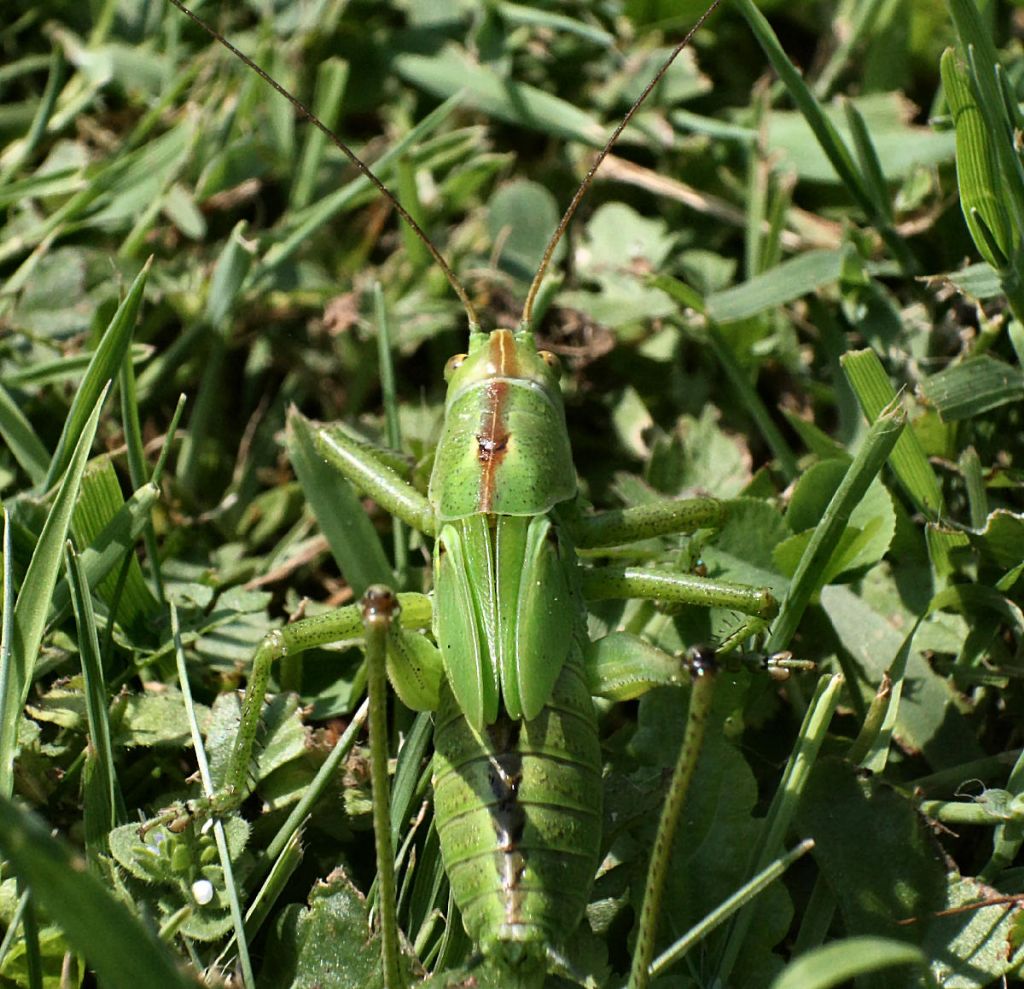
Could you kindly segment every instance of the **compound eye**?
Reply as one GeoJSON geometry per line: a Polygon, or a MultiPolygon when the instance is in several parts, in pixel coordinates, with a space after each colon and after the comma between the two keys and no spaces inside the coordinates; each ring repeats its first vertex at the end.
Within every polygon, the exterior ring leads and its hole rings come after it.
{"type": "Polygon", "coordinates": [[[543,362],[557,374],[560,372],[561,364],[560,360],[554,353],[544,350],[538,352],[538,355],[543,362]]]}
{"type": "Polygon", "coordinates": [[[447,360],[444,370],[444,375],[445,381],[449,381],[453,373],[459,369],[466,359],[467,355],[463,353],[454,355],[447,360]]]}

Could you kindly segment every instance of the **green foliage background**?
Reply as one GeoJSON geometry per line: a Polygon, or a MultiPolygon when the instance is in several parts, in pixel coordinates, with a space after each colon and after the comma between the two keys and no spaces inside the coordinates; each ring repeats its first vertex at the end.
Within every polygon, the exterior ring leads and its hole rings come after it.
{"type": "MultiPolygon", "coordinates": [[[[661,940],[667,947],[800,837],[817,846],[749,909],[699,943],[658,985],[808,986],[838,984],[984,986],[1018,967],[1016,908],[998,898],[1020,893],[1022,560],[1020,256],[1024,191],[1016,142],[1022,65],[1012,5],[883,0],[759,5],[737,0],[718,12],[651,97],[597,177],[540,296],[538,341],[561,357],[570,432],[583,496],[602,508],[697,493],[737,500],[722,531],[628,548],[628,557],[768,587],[788,603],[765,640],[845,682],[800,675],[781,685],[744,666],[725,676],[671,874],[661,940]],[[873,468],[852,457],[901,421],[884,407],[897,396],[909,425],[873,468]],[[863,483],[842,514],[833,496],[853,474],[863,483]]],[[[425,485],[441,411],[444,362],[464,347],[466,318],[432,259],[347,163],[254,75],[162,0],[6,1],[0,31],[0,484],[7,512],[0,784],[47,825],[3,804],[0,986],[107,984],[172,984],[171,951],[217,983],[235,968],[230,903],[212,834],[161,832],[143,842],[133,822],[184,796],[195,762],[171,633],[171,601],[215,778],[254,646],[277,623],[350,600],[369,558],[396,562],[388,518],[370,504],[342,573],[292,471],[284,439],[288,407],[386,443],[385,407],[401,426],[400,470],[425,485]],[[380,317],[389,331],[396,385],[382,389],[380,317]],[[178,431],[169,433],[180,393],[188,398],[178,431]],[[201,904],[200,880],[218,891],[201,904]]],[[[326,119],[383,177],[434,239],[490,326],[515,324],[539,255],[594,151],[701,8],[691,1],[540,3],[328,0],[202,4],[198,11],[326,119]]],[[[254,775],[256,795],[227,826],[242,908],[261,894],[247,933],[260,985],[366,985],[358,932],[374,872],[365,760],[357,748],[287,849],[272,870],[267,846],[356,709],[364,683],[358,650],[324,650],[282,663],[254,775]]],[[[663,780],[681,735],[684,706],[672,691],[601,710],[608,773],[605,859],[585,926],[566,948],[576,967],[602,985],[621,985],[663,780]]],[[[429,830],[426,722],[395,709],[405,814],[399,814],[405,932],[430,971],[464,963],[469,948],[457,922],[442,936],[448,899],[429,830]]],[[[633,605],[594,609],[593,633],[627,626],[672,652],[736,632],[736,613],[633,605]]],[[[427,589],[429,547],[399,533],[400,583],[427,589]]]]}

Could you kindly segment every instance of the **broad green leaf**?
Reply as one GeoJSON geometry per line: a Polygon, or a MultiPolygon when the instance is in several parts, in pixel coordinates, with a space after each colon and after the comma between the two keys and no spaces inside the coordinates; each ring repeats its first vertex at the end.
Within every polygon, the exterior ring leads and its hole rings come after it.
{"type": "MultiPolygon", "coordinates": [[[[502,186],[488,203],[487,225],[492,244],[501,245],[501,252],[497,259],[498,264],[516,277],[529,281],[537,268],[552,231],[558,223],[559,213],[554,196],[544,187],[533,182],[519,181],[502,186]]],[[[563,241],[553,260],[557,262],[565,250],[563,241]]]]}
{"type": "Polygon", "coordinates": [[[887,785],[858,778],[856,768],[835,758],[819,760],[802,798],[797,818],[799,833],[816,841],[812,854],[838,900],[848,933],[856,935],[867,934],[917,941],[919,936],[899,923],[913,917],[919,923],[928,924],[928,917],[945,906],[945,877],[939,848],[913,803],[887,785]]]}
{"type": "Polygon", "coordinates": [[[715,320],[722,323],[743,319],[774,309],[839,280],[850,257],[849,249],[810,251],[793,258],[738,285],[712,294],[705,299],[708,314],[715,320]]]}
{"type": "MultiPolygon", "coordinates": [[[[927,957],[918,947],[888,938],[863,936],[844,939],[822,946],[797,959],[772,984],[771,989],[829,989],[847,984],[851,978],[890,969],[912,967],[923,971],[927,966],[927,957]]],[[[898,974],[890,973],[888,978],[899,979],[898,974]]]]}
{"type": "MultiPolygon", "coordinates": [[[[271,937],[266,962],[260,974],[258,986],[262,989],[311,989],[326,982],[336,989],[375,989],[383,985],[379,936],[370,932],[369,915],[365,900],[340,868],[313,888],[306,908],[293,904],[282,913],[271,937]]],[[[409,964],[408,957],[403,956],[405,965],[409,964]]]]}
{"type": "Polygon", "coordinates": [[[951,910],[962,908],[963,912],[932,919],[921,944],[922,949],[931,960],[932,973],[941,986],[954,986],[958,989],[981,989],[1004,978],[1015,978],[1020,966],[1022,953],[1013,928],[1020,914],[999,902],[985,907],[984,900],[1000,896],[1000,892],[975,879],[950,875],[946,906],[951,910]]]}

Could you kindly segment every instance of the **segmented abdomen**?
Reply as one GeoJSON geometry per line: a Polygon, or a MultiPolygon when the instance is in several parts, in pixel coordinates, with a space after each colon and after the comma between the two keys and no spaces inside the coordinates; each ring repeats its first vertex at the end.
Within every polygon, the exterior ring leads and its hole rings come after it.
{"type": "Polygon", "coordinates": [[[601,761],[593,703],[574,647],[557,681],[551,699],[537,718],[517,723],[503,716],[481,736],[472,730],[444,684],[435,730],[434,804],[443,860],[467,932],[487,955],[514,944],[535,946],[534,957],[542,956],[548,945],[559,946],[576,927],[587,903],[598,860],[601,831],[601,761]]]}

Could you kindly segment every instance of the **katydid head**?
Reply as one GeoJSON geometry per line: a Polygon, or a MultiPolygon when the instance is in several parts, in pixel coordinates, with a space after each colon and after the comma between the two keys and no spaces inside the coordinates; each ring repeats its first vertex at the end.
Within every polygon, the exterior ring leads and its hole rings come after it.
{"type": "Polygon", "coordinates": [[[545,351],[538,351],[529,330],[498,329],[488,333],[473,331],[467,353],[453,356],[446,367],[447,390],[445,422],[430,483],[429,497],[443,522],[478,514],[536,515],[575,495],[576,485],[560,387],[557,357],[545,351]]]}
{"type": "Polygon", "coordinates": [[[525,330],[496,329],[490,332],[471,332],[468,353],[454,355],[447,363],[445,369],[449,403],[468,388],[500,380],[546,392],[558,392],[560,365],[557,356],[547,351],[537,350],[532,334],[525,330]]]}

